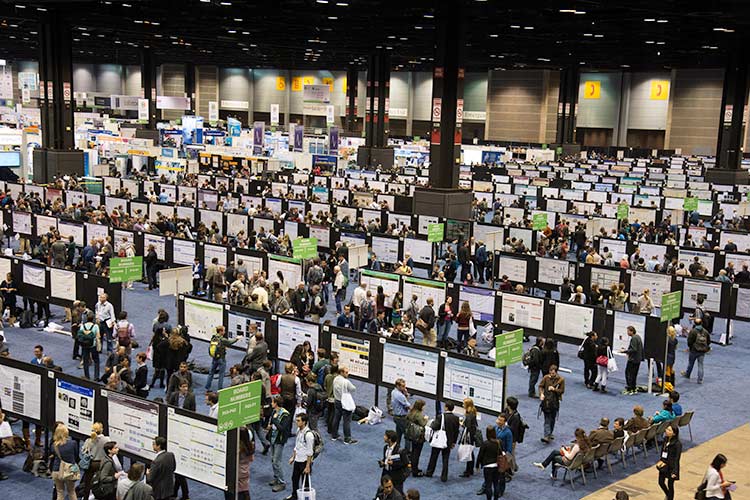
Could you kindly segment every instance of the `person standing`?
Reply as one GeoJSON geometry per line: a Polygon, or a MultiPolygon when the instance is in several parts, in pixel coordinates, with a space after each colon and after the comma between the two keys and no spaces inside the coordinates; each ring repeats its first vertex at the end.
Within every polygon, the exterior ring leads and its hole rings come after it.
{"type": "Polygon", "coordinates": [[[61,424],[55,429],[53,437],[53,457],[52,476],[57,494],[56,500],[65,500],[66,489],[69,500],[76,500],[75,483],[80,477],[80,472],[75,473],[70,469],[79,462],[77,442],[70,439],[68,428],[61,424]]]}
{"type": "Polygon", "coordinates": [[[679,439],[679,426],[672,424],[665,429],[665,439],[663,445],[660,459],[656,466],[659,472],[659,485],[664,492],[667,500],[674,500],[675,491],[674,484],[680,477],[680,461],[682,450],[682,445],[679,439]]]}
{"type": "Polygon", "coordinates": [[[85,322],[82,323],[77,333],[77,338],[81,351],[84,373],[85,378],[91,380],[89,367],[93,362],[94,366],[94,379],[98,380],[100,376],[99,349],[101,339],[99,327],[94,321],[94,313],[89,312],[85,322]]]}
{"type": "Polygon", "coordinates": [[[318,382],[315,373],[311,372],[306,376],[307,387],[307,391],[305,396],[306,402],[305,408],[308,415],[308,424],[311,430],[318,430],[318,421],[323,414],[326,406],[327,397],[326,393],[322,387],[318,382]]]}
{"type": "Polygon", "coordinates": [[[607,393],[606,387],[608,378],[608,368],[610,351],[609,346],[609,341],[606,337],[602,337],[599,341],[596,350],[596,359],[597,373],[592,390],[598,392],[607,393]]]}
{"type": "Polygon", "coordinates": [[[145,352],[139,352],[136,356],[137,367],[135,373],[133,385],[137,395],[144,398],[147,398],[149,393],[148,377],[147,356],[145,352]]]}
{"type": "Polygon", "coordinates": [[[345,393],[351,394],[357,389],[352,382],[348,380],[349,370],[347,367],[340,367],[338,376],[333,381],[333,386],[334,405],[335,409],[332,432],[332,439],[337,440],[339,436],[338,434],[339,424],[343,418],[344,444],[355,444],[359,441],[351,437],[351,419],[353,411],[344,409],[342,405],[342,398],[345,393]]]}
{"type": "Polygon", "coordinates": [[[406,418],[408,429],[414,430],[408,434],[407,443],[407,447],[410,447],[411,453],[410,458],[412,477],[422,477],[423,473],[419,468],[419,463],[424,442],[424,431],[428,420],[423,412],[425,404],[424,400],[417,399],[412,406],[406,418]]]}
{"type": "Polygon", "coordinates": [[[536,387],[542,368],[542,347],[545,341],[544,337],[537,337],[535,341],[535,345],[532,346],[528,352],[528,363],[527,365],[529,372],[528,397],[533,398],[538,398],[536,391],[536,387]]]}
{"type": "MultiPolygon", "coordinates": [[[[464,437],[461,442],[476,446],[476,433],[478,429],[477,414],[477,410],[472,399],[466,397],[463,401],[463,406],[465,415],[462,424],[464,437]]],[[[459,477],[470,477],[473,475],[474,467],[474,453],[472,451],[470,460],[466,462],[466,466],[465,471],[459,477]]]]}
{"type": "Polygon", "coordinates": [[[174,477],[176,466],[175,458],[173,453],[166,451],[167,439],[160,436],[155,438],[152,444],[152,448],[156,455],[147,471],[147,477],[146,482],[152,487],[154,500],[172,500],[174,492],[174,477]]]}
{"type": "Polygon", "coordinates": [[[333,287],[333,291],[335,299],[336,309],[337,314],[342,314],[342,305],[345,301],[346,295],[346,279],[342,271],[340,266],[336,265],[333,269],[334,274],[333,287]]]}
{"type": "Polygon", "coordinates": [[[410,466],[408,450],[400,448],[396,431],[390,429],[385,431],[384,438],[383,459],[378,462],[382,470],[381,478],[390,477],[396,490],[403,495],[403,486],[406,479],[410,474],[410,466]]]}
{"type": "Polygon", "coordinates": [[[581,346],[580,355],[584,364],[584,384],[589,389],[593,390],[597,374],[596,362],[597,352],[597,345],[598,335],[594,330],[587,333],[581,346]]]}
{"type": "Polygon", "coordinates": [[[154,244],[148,245],[146,254],[144,258],[144,262],[146,267],[146,271],[148,282],[148,289],[150,290],[154,289],[158,287],[157,282],[158,258],[154,244]]]}
{"type": "MultiPolygon", "coordinates": [[[[103,449],[106,457],[101,461],[101,465],[98,474],[100,486],[103,494],[97,495],[95,489],[95,495],[98,500],[116,500],[116,493],[119,473],[115,464],[116,456],[120,452],[116,442],[110,441],[104,444],[103,449]]],[[[58,500],[62,500],[60,497],[58,500]]]]}
{"type": "Polygon", "coordinates": [[[497,438],[494,426],[487,426],[485,432],[485,439],[480,447],[477,458],[477,462],[482,466],[484,477],[484,485],[483,492],[487,500],[496,500],[504,494],[505,486],[505,474],[499,471],[497,465],[497,459],[501,452],[503,451],[497,438]]]}
{"type": "Polygon", "coordinates": [[[210,392],[212,383],[214,376],[218,376],[218,388],[220,391],[223,387],[226,370],[226,347],[237,342],[240,338],[236,337],[230,340],[226,338],[226,331],[223,325],[216,326],[216,332],[213,336],[209,348],[209,353],[212,358],[212,363],[210,368],[206,385],[206,392],[210,392]]]}
{"type": "MultiPolygon", "coordinates": [[[[401,438],[406,430],[406,419],[411,407],[408,399],[409,395],[406,385],[406,381],[402,378],[398,378],[395,382],[395,386],[391,393],[391,399],[393,410],[393,417],[396,428],[396,441],[400,446],[401,438]]],[[[406,449],[409,449],[408,440],[406,441],[406,449]]]]}
{"type": "Polygon", "coordinates": [[[108,300],[108,293],[103,293],[99,295],[99,299],[95,307],[96,321],[98,326],[102,341],[106,341],[107,352],[111,353],[113,349],[114,340],[112,336],[112,330],[115,323],[115,313],[113,305],[108,300]]]}
{"type": "Polygon", "coordinates": [[[442,429],[446,434],[447,439],[445,448],[432,447],[431,453],[425,477],[432,477],[437,464],[438,455],[442,455],[442,463],[441,482],[447,482],[448,474],[448,467],[450,452],[457,442],[460,424],[458,417],[453,412],[455,406],[451,403],[446,403],[445,408],[446,410],[440,417],[433,420],[431,427],[436,433],[442,429]]]}
{"type": "Polygon", "coordinates": [[[473,314],[468,301],[464,301],[456,318],[457,330],[457,338],[458,350],[461,351],[465,346],[472,334],[471,330],[473,321],[473,314]]]}
{"type": "Polygon", "coordinates": [[[286,485],[283,479],[282,462],[283,449],[289,435],[291,415],[283,406],[283,398],[279,395],[275,395],[272,399],[272,413],[267,428],[268,438],[270,442],[271,452],[271,460],[274,479],[269,484],[272,488],[272,492],[279,492],[284,490],[286,485]]]}
{"type": "Polygon", "coordinates": [[[284,500],[297,500],[297,491],[300,486],[300,480],[304,474],[310,477],[313,460],[314,448],[314,437],[313,433],[308,426],[308,418],[306,413],[301,413],[296,416],[295,421],[298,429],[292,456],[288,462],[293,465],[292,482],[292,494],[284,500]]]}
{"type": "Polygon", "coordinates": [[[554,429],[561,402],[565,389],[565,379],[557,373],[557,365],[552,364],[549,369],[549,373],[543,377],[539,385],[539,391],[541,403],[541,408],[544,415],[544,436],[540,439],[543,443],[547,444],[554,439],[554,429]]]}
{"type": "Polygon", "coordinates": [[[251,443],[250,434],[247,427],[239,427],[238,465],[236,489],[237,493],[236,498],[233,485],[225,492],[225,500],[250,500],[249,487],[250,465],[254,458],[254,448],[251,443]]]}
{"type": "Polygon", "coordinates": [[[436,315],[433,307],[434,301],[432,297],[428,297],[426,301],[426,305],[420,310],[418,315],[417,326],[423,334],[422,344],[432,347],[436,346],[436,333],[435,329],[436,319],[436,315]]]}
{"type": "Polygon", "coordinates": [[[183,409],[192,411],[196,411],[196,404],[195,395],[190,391],[188,382],[184,379],[179,386],[179,390],[170,394],[167,400],[167,404],[183,409]]]}
{"type": "Polygon", "coordinates": [[[628,358],[626,366],[626,387],[622,394],[631,395],[637,394],[637,375],[644,355],[643,348],[643,342],[633,326],[627,326],[627,333],[630,338],[629,346],[621,352],[627,354],[628,358]]]}
{"type": "Polygon", "coordinates": [[[696,362],[698,367],[697,374],[697,380],[698,384],[702,384],[704,375],[704,358],[706,353],[710,351],[711,340],[709,331],[703,326],[701,317],[694,320],[695,325],[691,330],[688,335],[687,343],[689,348],[689,363],[686,371],[681,372],[682,376],[689,379],[692,373],[693,368],[696,362]]]}
{"type": "Polygon", "coordinates": [[[445,302],[438,308],[437,333],[437,345],[441,348],[446,348],[446,343],[449,337],[450,332],[453,319],[452,303],[453,299],[451,296],[447,296],[445,302]]]}

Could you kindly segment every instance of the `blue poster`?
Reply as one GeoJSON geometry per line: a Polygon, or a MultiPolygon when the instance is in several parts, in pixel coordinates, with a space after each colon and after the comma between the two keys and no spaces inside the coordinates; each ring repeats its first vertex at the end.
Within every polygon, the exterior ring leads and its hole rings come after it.
{"type": "Polygon", "coordinates": [[[485,164],[493,163],[496,164],[500,164],[502,161],[502,157],[504,153],[500,151],[482,151],[482,163],[485,164]]]}
{"type": "Polygon", "coordinates": [[[264,130],[265,122],[254,122],[253,127],[253,154],[257,155],[261,155],[263,151],[264,137],[264,130]]]}
{"type": "Polygon", "coordinates": [[[337,154],[339,145],[339,131],[338,127],[330,127],[329,134],[329,149],[332,154],[337,154]]]}
{"type": "Polygon", "coordinates": [[[303,150],[304,126],[300,125],[296,125],[294,131],[294,151],[298,152],[302,152],[303,150]]]}
{"type": "Polygon", "coordinates": [[[230,117],[227,121],[228,129],[230,137],[240,137],[241,133],[241,123],[239,120],[230,117]]]}

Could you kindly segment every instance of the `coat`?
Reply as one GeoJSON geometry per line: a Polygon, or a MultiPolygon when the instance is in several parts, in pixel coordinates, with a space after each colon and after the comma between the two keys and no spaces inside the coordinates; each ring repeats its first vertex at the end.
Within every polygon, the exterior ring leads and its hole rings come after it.
{"type": "Polygon", "coordinates": [[[680,461],[682,450],[682,445],[680,441],[675,439],[669,441],[665,441],[662,447],[662,449],[660,461],[666,464],[665,466],[660,469],[660,474],[668,474],[670,478],[675,475],[675,480],[680,480],[680,461]]]}
{"type": "MultiPolygon", "coordinates": [[[[398,443],[396,443],[391,457],[393,464],[389,466],[391,468],[386,470],[386,465],[384,464],[382,474],[391,476],[394,480],[395,483],[402,483],[409,475],[411,471],[409,467],[410,461],[408,449],[401,449],[398,443]]],[[[389,446],[385,445],[383,449],[383,463],[385,460],[386,452],[389,446]]]]}
{"type": "MultiPolygon", "coordinates": [[[[185,397],[184,403],[182,408],[186,410],[195,411],[196,409],[196,401],[194,393],[188,392],[185,397]]],[[[179,390],[170,394],[167,399],[167,404],[178,407],[179,403],[179,390]]]]}
{"type": "Polygon", "coordinates": [[[165,500],[173,497],[174,481],[174,474],[176,467],[176,461],[173,453],[165,451],[159,453],[152,462],[147,478],[147,482],[153,489],[153,495],[155,500],[165,500]]]}
{"type": "Polygon", "coordinates": [[[440,430],[442,421],[444,416],[444,430],[446,431],[448,447],[451,448],[455,445],[458,439],[460,424],[458,417],[452,413],[448,412],[444,412],[440,417],[436,417],[431,424],[431,428],[435,431],[440,430]]]}

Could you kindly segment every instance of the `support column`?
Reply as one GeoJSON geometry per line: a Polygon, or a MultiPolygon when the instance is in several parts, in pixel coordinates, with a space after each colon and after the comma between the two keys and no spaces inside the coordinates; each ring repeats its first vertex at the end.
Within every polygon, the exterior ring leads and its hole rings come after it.
{"type": "Polygon", "coordinates": [[[388,168],[392,167],[394,160],[394,150],[387,147],[389,120],[388,116],[390,81],[390,57],[383,49],[368,57],[366,106],[365,113],[365,147],[358,150],[358,165],[365,167],[377,167],[388,168]]]}
{"type": "Polygon", "coordinates": [[[717,182],[735,184],[739,182],[748,182],[748,172],[740,168],[740,163],[742,158],[743,122],[744,109],[748,95],[748,54],[739,38],[729,57],[725,72],[725,76],[717,146],[716,168],[706,171],[706,178],[711,182],[717,182]]]}
{"type": "Polygon", "coordinates": [[[190,109],[187,114],[195,115],[197,114],[196,95],[196,68],[194,62],[189,62],[185,64],[185,91],[186,97],[190,98],[190,109]]]}
{"type": "Polygon", "coordinates": [[[74,127],[72,97],[73,93],[72,80],[72,35],[70,26],[57,11],[50,11],[40,23],[39,36],[39,63],[41,87],[40,94],[42,105],[41,115],[42,121],[43,139],[45,147],[58,150],[69,150],[74,148],[74,127]]]}
{"type": "Polygon", "coordinates": [[[152,129],[155,127],[156,115],[156,70],[151,49],[142,48],[140,54],[140,64],[142,97],[149,100],[149,115],[147,128],[152,129]]]}
{"type": "Polygon", "coordinates": [[[569,67],[562,70],[560,77],[556,142],[560,144],[571,144],[575,142],[575,113],[579,89],[580,77],[580,72],[578,67],[569,67]]]}
{"type": "Polygon", "coordinates": [[[432,120],[430,139],[430,167],[429,171],[430,189],[415,189],[415,198],[414,213],[468,220],[471,218],[471,208],[472,196],[470,191],[458,189],[463,112],[463,95],[465,72],[463,64],[464,30],[465,29],[464,4],[463,0],[448,0],[439,2],[435,13],[437,28],[435,64],[433,71],[432,120]]]}
{"type": "Polygon", "coordinates": [[[352,135],[356,132],[357,110],[358,77],[359,76],[358,71],[355,67],[351,67],[347,69],[346,82],[347,80],[346,98],[345,130],[352,135]]]}
{"type": "Polygon", "coordinates": [[[409,71],[407,76],[408,94],[407,105],[406,128],[406,137],[413,137],[413,120],[414,112],[413,114],[414,102],[415,98],[414,97],[415,92],[414,89],[414,71],[409,71]]]}

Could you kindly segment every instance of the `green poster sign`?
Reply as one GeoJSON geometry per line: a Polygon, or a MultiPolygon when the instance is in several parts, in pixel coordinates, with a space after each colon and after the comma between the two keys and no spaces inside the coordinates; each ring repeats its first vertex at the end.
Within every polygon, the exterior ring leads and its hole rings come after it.
{"type": "Polygon", "coordinates": [[[675,291],[675,292],[663,294],[661,301],[661,322],[666,322],[675,319],[679,319],[681,316],[681,309],[682,291],[675,291]]]}
{"type": "Polygon", "coordinates": [[[534,230],[541,231],[546,228],[548,223],[547,218],[547,213],[537,213],[533,215],[532,223],[532,227],[534,230]]]}
{"type": "Polygon", "coordinates": [[[110,270],[109,279],[110,283],[116,283],[141,280],[143,276],[143,256],[133,256],[135,257],[112,258],[110,261],[110,270]]]}
{"type": "Polygon", "coordinates": [[[219,401],[218,399],[217,432],[223,432],[243,426],[260,420],[262,407],[261,400],[262,380],[258,380],[222,389],[218,393],[219,401]]]}
{"type": "Polygon", "coordinates": [[[428,241],[433,243],[440,242],[444,241],[444,223],[428,223],[428,241]]]}
{"type": "Polygon", "coordinates": [[[698,198],[692,197],[685,197],[683,203],[683,209],[687,211],[694,211],[698,209],[698,198]]]}
{"type": "Polygon", "coordinates": [[[318,256],[317,242],[317,238],[298,238],[292,241],[294,258],[307,259],[311,259],[318,256]]]}
{"type": "Polygon", "coordinates": [[[617,219],[620,220],[627,219],[629,215],[629,205],[625,203],[622,203],[618,205],[617,210],[617,219]]]}
{"type": "Polygon", "coordinates": [[[495,368],[501,368],[506,367],[516,363],[521,362],[523,355],[523,329],[518,329],[495,336],[495,368]]]}

